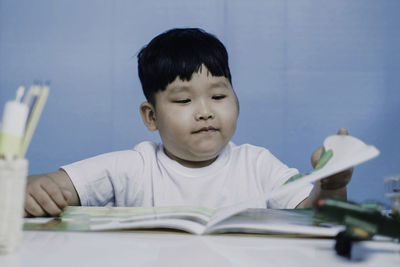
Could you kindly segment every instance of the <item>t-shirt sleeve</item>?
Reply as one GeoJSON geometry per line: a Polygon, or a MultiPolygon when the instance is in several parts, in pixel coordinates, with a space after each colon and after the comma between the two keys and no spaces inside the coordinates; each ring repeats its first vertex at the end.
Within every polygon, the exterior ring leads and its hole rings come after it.
{"type": "MultiPolygon", "coordinates": [[[[69,176],[78,194],[82,206],[116,206],[116,194],[122,195],[128,186],[127,184],[126,173],[130,173],[130,176],[136,177],[134,175],[143,164],[140,164],[141,158],[138,152],[131,150],[124,151],[111,152],[83,160],[68,165],[60,166],[69,176]]],[[[140,185],[140,181],[136,181],[136,184],[140,185]]],[[[138,179],[141,175],[136,175],[138,179]]]]}
{"type": "MultiPolygon", "coordinates": [[[[268,195],[269,192],[272,193],[280,187],[291,177],[298,174],[298,170],[294,168],[290,168],[279,160],[274,156],[266,149],[262,154],[262,155],[259,159],[258,164],[263,173],[262,177],[264,178],[262,184],[264,191],[268,195]]],[[[313,184],[307,184],[294,192],[290,194],[282,195],[277,197],[271,198],[267,201],[267,207],[275,209],[290,209],[294,208],[302,201],[307,198],[313,187],[313,184]]]]}

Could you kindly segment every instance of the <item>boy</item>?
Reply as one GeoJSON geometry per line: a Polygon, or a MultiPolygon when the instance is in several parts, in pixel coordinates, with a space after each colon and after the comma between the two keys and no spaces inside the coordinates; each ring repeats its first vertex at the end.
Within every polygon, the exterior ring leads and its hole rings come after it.
{"type": "MultiPolygon", "coordinates": [[[[192,205],[216,208],[234,204],[252,197],[264,195],[274,190],[295,174],[297,170],[289,168],[278,160],[266,149],[249,145],[235,146],[230,140],[234,133],[239,110],[239,103],[231,85],[231,76],[229,68],[227,51],[222,43],[212,35],[198,29],[173,29],[154,38],[138,55],[138,63],[139,75],[147,102],[141,103],[140,112],[145,124],[150,131],[158,130],[163,144],[144,142],[139,144],[132,150],[109,153],[61,167],[57,172],[29,177],[26,193],[25,216],[58,215],[67,205],[116,206],[147,206],[192,205]]],[[[351,176],[351,170],[323,180],[314,186],[308,185],[294,194],[270,200],[266,203],[259,203],[258,207],[283,208],[296,208],[310,207],[316,198],[337,196],[346,198],[346,186],[351,176]]],[[[317,150],[312,156],[313,165],[318,161],[321,151],[317,150]]],[[[347,134],[343,128],[339,134],[347,134]]]]}

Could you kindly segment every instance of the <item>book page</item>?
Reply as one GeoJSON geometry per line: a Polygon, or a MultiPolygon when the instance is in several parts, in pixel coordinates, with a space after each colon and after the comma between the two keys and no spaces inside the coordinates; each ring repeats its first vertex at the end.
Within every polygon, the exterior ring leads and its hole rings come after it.
{"type": "Polygon", "coordinates": [[[255,206],[259,206],[257,204],[261,201],[263,201],[263,198],[252,198],[240,203],[233,205],[232,205],[218,209],[208,222],[206,226],[207,228],[211,228],[214,225],[232,216],[248,209],[255,206]]]}
{"type": "Polygon", "coordinates": [[[107,230],[128,229],[170,228],[199,234],[203,231],[206,224],[215,211],[211,209],[200,207],[187,206],[167,207],[85,207],[69,206],[60,217],[43,222],[40,218],[26,219],[24,225],[24,230],[49,230],[72,231],[107,230]]]}
{"type": "Polygon", "coordinates": [[[311,209],[296,210],[290,209],[284,210],[262,209],[250,209],[235,215],[207,229],[206,233],[233,233],[237,232],[242,233],[255,233],[264,234],[285,235],[296,236],[319,237],[332,237],[342,230],[343,230],[343,226],[322,227],[323,222],[314,220],[313,217],[314,213],[311,209]]]}
{"type": "Polygon", "coordinates": [[[67,218],[83,214],[95,218],[113,218],[134,220],[134,219],[159,218],[181,218],[179,219],[191,218],[195,221],[198,221],[205,224],[215,212],[215,210],[202,207],[188,206],[178,206],[156,207],[87,207],[69,206],[62,215],[62,218],[67,218]]]}
{"type": "Polygon", "coordinates": [[[345,170],[369,160],[379,155],[380,151],[373,146],[369,145],[354,137],[346,135],[333,135],[325,139],[324,144],[325,151],[331,150],[333,152],[332,156],[326,164],[321,168],[301,177],[300,178],[282,186],[271,194],[265,196],[265,201],[283,194],[289,194],[295,190],[305,185],[345,170]]]}

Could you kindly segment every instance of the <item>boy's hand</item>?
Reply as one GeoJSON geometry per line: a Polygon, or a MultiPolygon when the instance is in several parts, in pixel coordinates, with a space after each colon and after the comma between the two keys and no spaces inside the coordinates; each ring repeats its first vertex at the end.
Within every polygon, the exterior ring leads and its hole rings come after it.
{"type": "MultiPolygon", "coordinates": [[[[315,183],[314,187],[309,196],[297,205],[296,208],[309,208],[313,207],[314,202],[318,199],[333,198],[337,198],[345,200],[347,199],[347,191],[346,186],[349,182],[352,176],[353,168],[351,168],[344,171],[337,173],[326,178],[320,180],[315,183]]],[[[321,156],[323,150],[322,146],[313,152],[311,159],[312,166],[315,168],[321,156]]],[[[348,133],[346,129],[340,128],[338,132],[339,135],[347,135],[348,133]]]]}
{"type": "Polygon", "coordinates": [[[44,175],[39,176],[31,177],[28,181],[26,189],[25,210],[24,217],[33,216],[48,216],[46,215],[57,216],[62,212],[64,208],[68,206],[68,199],[71,197],[72,193],[68,190],[62,188],[48,176],[44,175]]]}
{"type": "MultiPolygon", "coordinates": [[[[321,188],[323,190],[336,190],[342,188],[343,188],[350,182],[353,170],[353,168],[351,168],[346,170],[328,177],[320,180],[321,188]]],[[[323,147],[319,148],[313,152],[311,159],[312,166],[315,167],[318,162],[320,158],[322,153],[323,147]]],[[[338,135],[348,135],[348,131],[344,128],[340,128],[338,132],[338,135]]]]}

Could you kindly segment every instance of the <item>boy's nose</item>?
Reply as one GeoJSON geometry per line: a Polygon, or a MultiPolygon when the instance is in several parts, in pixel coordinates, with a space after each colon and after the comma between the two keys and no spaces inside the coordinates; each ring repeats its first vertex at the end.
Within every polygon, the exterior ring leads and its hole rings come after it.
{"type": "Polygon", "coordinates": [[[196,120],[204,120],[213,119],[214,117],[214,113],[211,107],[209,102],[207,100],[201,99],[201,100],[197,102],[195,117],[196,120]]]}
{"type": "Polygon", "coordinates": [[[198,120],[205,120],[212,119],[214,118],[214,114],[210,111],[206,112],[197,112],[195,115],[195,119],[198,120]]]}
{"type": "Polygon", "coordinates": [[[195,119],[198,120],[204,120],[213,119],[214,117],[214,113],[209,106],[204,103],[202,103],[199,107],[196,113],[195,114],[195,119]]]}

